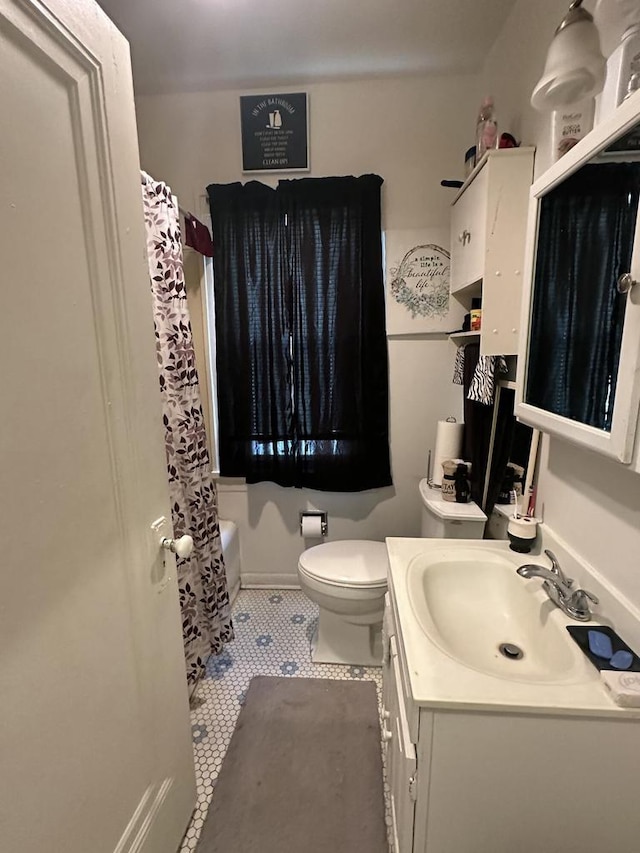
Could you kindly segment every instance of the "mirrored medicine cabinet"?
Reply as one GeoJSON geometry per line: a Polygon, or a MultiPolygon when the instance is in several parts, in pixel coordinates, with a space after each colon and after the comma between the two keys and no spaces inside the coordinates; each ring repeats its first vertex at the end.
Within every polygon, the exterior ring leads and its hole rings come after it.
{"type": "Polygon", "coordinates": [[[640,391],[640,91],[623,103],[611,118],[602,123],[554,165],[531,188],[523,299],[522,338],[518,361],[516,414],[523,422],[626,463],[633,462],[640,391]]]}

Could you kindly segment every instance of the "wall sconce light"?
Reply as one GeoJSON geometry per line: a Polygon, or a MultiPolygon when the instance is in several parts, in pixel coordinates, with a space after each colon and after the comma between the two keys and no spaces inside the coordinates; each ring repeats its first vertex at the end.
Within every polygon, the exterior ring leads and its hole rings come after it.
{"type": "Polygon", "coordinates": [[[600,49],[599,35],[592,16],[588,11],[582,8],[582,0],[573,0],[567,13],[557,29],[548,51],[544,72],[531,97],[531,103],[534,108],[541,111],[553,111],[592,97],[600,92],[604,85],[606,69],[606,61],[600,49]]]}

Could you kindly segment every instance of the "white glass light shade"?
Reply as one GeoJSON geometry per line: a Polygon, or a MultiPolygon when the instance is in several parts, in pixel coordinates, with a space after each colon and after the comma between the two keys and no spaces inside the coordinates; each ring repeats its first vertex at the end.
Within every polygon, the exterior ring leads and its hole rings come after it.
{"type": "Polygon", "coordinates": [[[598,0],[593,15],[600,37],[600,44],[603,55],[607,57],[617,48],[623,36],[630,28],[640,25],[640,3],[636,0],[598,0]]]}
{"type": "Polygon", "coordinates": [[[561,29],[555,36],[549,48],[544,72],[531,97],[532,106],[541,111],[550,111],[562,108],[594,96],[602,90],[605,78],[606,62],[600,50],[598,31],[591,20],[583,20],[571,24],[561,29]]]}

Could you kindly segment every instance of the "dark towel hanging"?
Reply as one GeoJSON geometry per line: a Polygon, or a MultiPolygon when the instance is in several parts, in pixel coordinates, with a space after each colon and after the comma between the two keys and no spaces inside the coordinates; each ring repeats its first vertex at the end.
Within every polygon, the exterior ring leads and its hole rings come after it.
{"type": "Polygon", "coordinates": [[[207,226],[194,217],[191,213],[185,213],[185,244],[207,257],[213,257],[213,243],[211,235],[207,226]]]}

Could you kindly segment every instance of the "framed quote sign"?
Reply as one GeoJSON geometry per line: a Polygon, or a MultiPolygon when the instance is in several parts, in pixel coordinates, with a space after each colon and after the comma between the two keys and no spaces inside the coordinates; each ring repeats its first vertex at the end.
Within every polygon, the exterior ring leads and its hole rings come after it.
{"type": "Polygon", "coordinates": [[[403,335],[436,333],[443,334],[461,327],[465,309],[457,300],[450,298],[449,278],[450,274],[449,230],[436,228],[420,231],[388,230],[385,234],[386,321],[388,335],[403,335]]]}
{"type": "Polygon", "coordinates": [[[254,95],[240,96],[243,172],[291,171],[296,170],[309,171],[308,140],[308,113],[306,92],[286,94],[254,95]]]}

